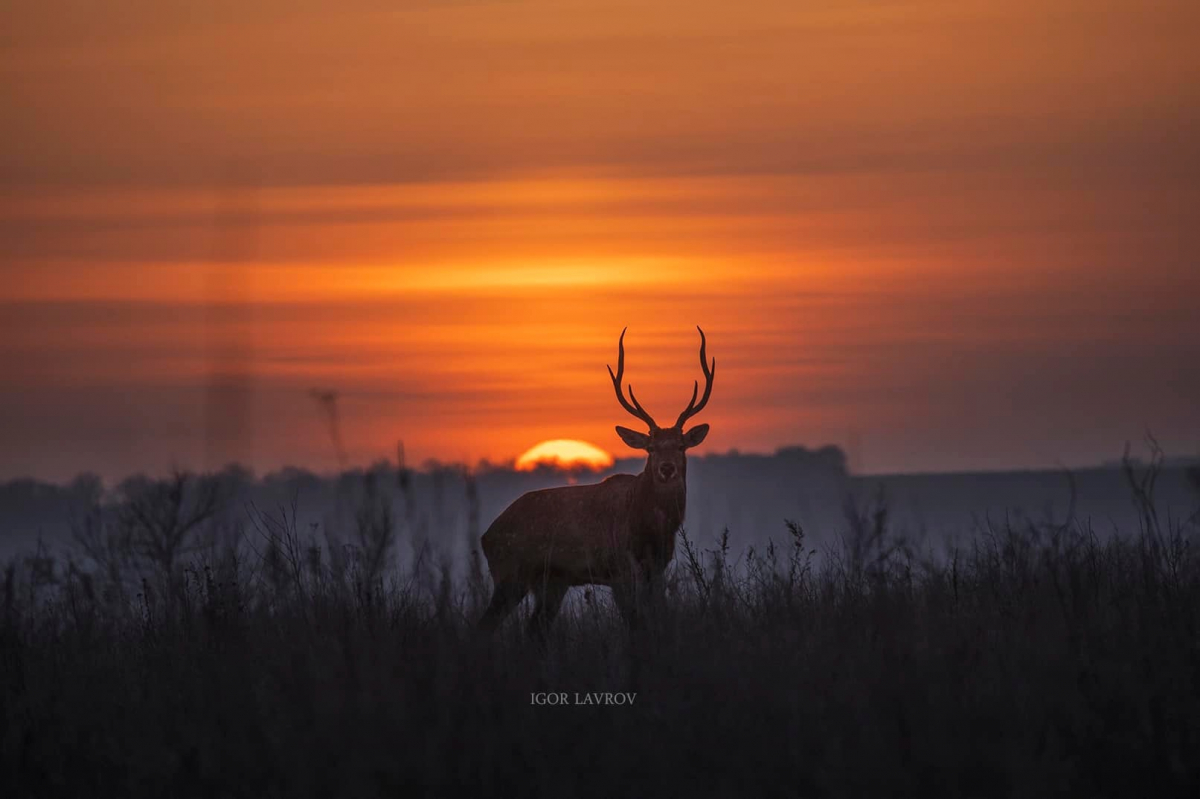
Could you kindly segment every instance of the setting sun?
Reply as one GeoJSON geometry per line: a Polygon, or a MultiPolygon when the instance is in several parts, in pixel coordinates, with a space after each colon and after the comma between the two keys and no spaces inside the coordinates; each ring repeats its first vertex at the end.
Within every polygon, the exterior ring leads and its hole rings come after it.
{"type": "Polygon", "coordinates": [[[576,440],[556,439],[541,442],[528,450],[517,459],[516,468],[525,471],[532,470],[542,464],[549,464],[565,470],[577,469],[581,467],[598,471],[609,467],[615,462],[611,454],[587,442],[576,440]]]}

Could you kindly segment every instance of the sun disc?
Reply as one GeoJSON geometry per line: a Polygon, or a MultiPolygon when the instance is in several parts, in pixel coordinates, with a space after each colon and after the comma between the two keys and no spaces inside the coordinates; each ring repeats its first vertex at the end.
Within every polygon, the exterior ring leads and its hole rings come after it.
{"type": "Polygon", "coordinates": [[[565,439],[556,439],[541,442],[528,450],[516,460],[516,469],[523,471],[531,471],[544,463],[566,471],[582,469],[597,471],[610,467],[614,461],[613,456],[601,448],[584,441],[565,439]]]}

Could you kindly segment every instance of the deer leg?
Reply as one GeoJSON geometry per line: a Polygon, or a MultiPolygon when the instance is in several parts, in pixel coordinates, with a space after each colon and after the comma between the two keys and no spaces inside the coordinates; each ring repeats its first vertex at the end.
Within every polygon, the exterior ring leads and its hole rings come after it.
{"type": "Polygon", "coordinates": [[[654,614],[665,602],[665,584],[664,575],[644,563],[632,562],[627,579],[613,586],[614,599],[623,618],[632,631],[644,626],[647,616],[654,614]]]}
{"type": "Polygon", "coordinates": [[[495,629],[504,619],[524,598],[527,592],[526,586],[518,582],[500,582],[495,585],[490,603],[478,623],[478,629],[489,632],[495,629]]]}
{"type": "Polygon", "coordinates": [[[620,614],[625,623],[631,630],[640,627],[640,617],[637,594],[638,588],[635,578],[625,581],[615,582],[612,586],[612,596],[620,614]]]}
{"type": "Polygon", "coordinates": [[[649,570],[644,577],[646,589],[645,596],[647,607],[655,614],[660,613],[666,604],[666,585],[665,574],[659,571],[649,570]]]}
{"type": "Polygon", "coordinates": [[[562,603],[569,588],[566,584],[555,581],[547,581],[534,588],[536,606],[529,619],[528,628],[530,637],[540,642],[544,641],[551,625],[559,612],[562,603]]]}

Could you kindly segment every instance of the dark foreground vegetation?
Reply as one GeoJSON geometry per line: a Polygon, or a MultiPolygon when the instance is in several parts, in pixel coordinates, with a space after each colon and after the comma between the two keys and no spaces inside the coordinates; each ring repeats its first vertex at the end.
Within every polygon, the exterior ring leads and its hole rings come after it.
{"type": "Polygon", "coordinates": [[[1141,529],[1101,535],[1081,521],[988,523],[969,544],[940,554],[915,552],[888,528],[886,506],[848,507],[842,547],[815,554],[798,525],[780,523],[781,545],[733,557],[724,547],[704,552],[684,537],[671,576],[668,607],[637,634],[624,630],[603,591],[576,591],[544,650],[526,641],[517,622],[486,639],[472,629],[490,588],[478,562],[463,579],[426,557],[398,564],[389,508],[364,502],[351,545],[320,546],[295,528],[293,509],[249,510],[245,530],[201,536],[216,496],[190,477],[154,484],[79,526],[76,562],[38,555],[10,563],[4,573],[0,649],[4,796],[596,796],[1098,796],[1193,795],[1200,782],[1200,590],[1196,518],[1168,518],[1153,506],[1153,467],[1129,472],[1131,495],[1141,512],[1141,529]],[[637,692],[632,705],[535,705],[538,693],[637,692]]]}

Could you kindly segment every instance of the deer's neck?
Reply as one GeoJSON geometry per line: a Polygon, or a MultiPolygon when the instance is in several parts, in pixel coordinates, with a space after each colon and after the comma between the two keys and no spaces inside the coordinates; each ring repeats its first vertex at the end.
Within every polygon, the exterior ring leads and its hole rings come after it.
{"type": "Polygon", "coordinates": [[[672,536],[683,523],[686,509],[686,479],[680,480],[676,486],[664,487],[657,481],[648,466],[638,475],[637,496],[637,504],[643,512],[642,517],[647,520],[658,534],[672,536]]]}
{"type": "Polygon", "coordinates": [[[661,573],[673,558],[675,546],[675,535],[683,522],[686,502],[686,484],[684,480],[677,486],[664,490],[649,471],[644,471],[638,476],[633,502],[630,535],[630,544],[633,556],[646,568],[655,573],[661,573]]]}

